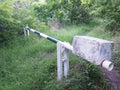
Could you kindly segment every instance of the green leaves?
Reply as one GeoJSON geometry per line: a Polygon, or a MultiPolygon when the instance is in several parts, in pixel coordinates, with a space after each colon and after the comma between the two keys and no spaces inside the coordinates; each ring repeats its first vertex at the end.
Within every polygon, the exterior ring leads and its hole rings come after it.
{"type": "Polygon", "coordinates": [[[49,3],[41,5],[35,7],[35,11],[36,15],[39,19],[40,21],[45,22],[49,21],[50,20],[54,21],[54,20],[58,19],[62,22],[67,23],[77,24],[82,23],[88,23],[90,20],[90,16],[83,6],[81,5],[81,1],[79,0],[73,0],[67,1],[69,0],[63,0],[59,1],[59,2],[55,0],[51,0],[50,2],[49,0],[49,3]]]}
{"type": "Polygon", "coordinates": [[[36,27],[37,23],[36,23],[37,21],[35,17],[34,16],[32,7],[34,6],[31,5],[32,1],[18,1],[14,0],[10,1],[8,0],[4,0],[6,1],[1,1],[0,4],[0,13],[1,11],[0,18],[0,43],[8,43],[8,42],[13,40],[13,39],[22,35],[23,33],[23,29],[25,26],[27,24],[32,27],[36,27]]]}

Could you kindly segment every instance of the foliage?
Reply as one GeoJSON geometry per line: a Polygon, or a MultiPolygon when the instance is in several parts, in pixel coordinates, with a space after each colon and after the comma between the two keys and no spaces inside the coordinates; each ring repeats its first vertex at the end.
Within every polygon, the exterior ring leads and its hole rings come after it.
{"type": "Polygon", "coordinates": [[[117,48],[117,49],[119,52],[113,54],[112,60],[115,60],[113,61],[116,67],[116,68],[119,72],[120,74],[120,48],[117,48]]]}
{"type": "Polygon", "coordinates": [[[89,23],[90,19],[90,16],[83,5],[81,5],[81,1],[79,0],[71,0],[71,7],[67,9],[70,9],[69,17],[71,21],[71,23],[75,24],[74,23],[76,24],[83,23],[89,23]]]}
{"type": "Polygon", "coordinates": [[[106,10],[105,16],[110,20],[108,20],[109,22],[106,28],[108,30],[112,31],[113,33],[117,31],[120,31],[120,16],[119,18],[120,14],[120,1],[118,5],[118,3],[115,5],[111,7],[111,6],[110,4],[107,8],[107,12],[106,10]]]}
{"type": "Polygon", "coordinates": [[[33,7],[32,2],[34,1],[18,1],[20,0],[16,1],[13,3],[14,8],[13,9],[13,18],[14,18],[22,23],[22,24],[26,25],[27,24],[31,26],[31,27],[35,27],[36,22],[35,24],[36,20],[35,22],[36,19],[33,14],[32,7],[33,7]]]}
{"type": "Polygon", "coordinates": [[[40,5],[35,7],[36,15],[40,20],[41,21],[46,22],[50,20],[54,20],[53,21],[57,19],[58,19],[62,22],[70,23],[74,24],[87,23],[90,21],[90,16],[86,10],[85,10],[84,6],[81,5],[81,1],[79,0],[69,0],[71,1],[67,0],[62,0],[58,1],[56,0],[52,0],[50,1],[46,4],[40,4],[40,5]]]}
{"type": "MultiPolygon", "coordinates": [[[[53,21],[59,19],[63,23],[71,23],[73,24],[88,23],[91,18],[87,11],[96,11],[91,15],[95,16],[96,15],[100,17],[105,17],[110,20],[109,24],[110,29],[114,30],[119,31],[119,12],[120,10],[118,2],[110,0],[110,2],[107,0],[78,0],[45,0],[48,2],[40,5],[35,7],[35,15],[39,18],[40,22],[39,22],[34,15],[33,8],[34,5],[31,3],[35,0],[26,0],[0,0],[0,42],[1,43],[10,41],[8,46],[4,46],[0,48],[0,90],[57,90],[85,90],[111,90],[109,86],[104,79],[101,74],[99,70],[96,66],[90,64],[75,56],[70,54],[70,74],[69,79],[63,81],[62,85],[56,82],[57,65],[56,58],[56,49],[55,45],[50,42],[46,40],[40,39],[36,36],[28,38],[27,37],[23,38],[22,35],[19,39],[15,37],[18,37],[23,30],[23,27],[27,24],[34,28],[38,28],[41,27],[42,29],[46,28],[45,22],[49,21],[53,21]],[[117,24],[117,28],[115,28],[116,26],[117,24]],[[6,2],[3,1],[8,1],[6,2]]],[[[65,27],[65,29],[61,31],[43,30],[43,32],[58,39],[62,41],[67,41],[72,42],[72,37],[77,34],[78,35],[90,35],[101,38],[108,39],[112,39],[111,34],[107,33],[103,30],[106,24],[102,21],[102,22],[93,21],[88,24],[82,24],[78,26],[74,25],[69,26],[65,27]]],[[[120,53],[113,55],[116,56],[112,59],[118,60],[120,53]]],[[[115,64],[119,67],[120,63],[115,64]]]]}
{"type": "MultiPolygon", "coordinates": [[[[75,71],[71,73],[75,73],[75,74],[70,81],[70,84],[69,81],[67,85],[65,85],[65,89],[67,86],[69,90],[74,90],[72,89],[81,90],[94,90],[99,89],[97,90],[102,90],[102,88],[100,88],[105,86],[106,87],[107,87],[108,90],[109,87],[110,86],[105,83],[107,82],[104,82],[104,77],[103,79],[102,75],[97,67],[89,63],[83,61],[81,62],[78,64],[78,62],[76,66],[75,64],[75,68],[73,68],[78,70],[73,70],[75,71]],[[100,82],[99,80],[100,78],[100,82]],[[101,86],[102,84],[103,86],[101,86]],[[77,66],[78,65],[80,66],[77,66]]],[[[105,90],[106,90],[105,87],[104,89],[105,90]]]]}
{"type": "Polygon", "coordinates": [[[106,29],[114,32],[119,31],[120,31],[120,16],[119,18],[120,14],[119,11],[120,13],[120,1],[118,0],[107,0],[101,3],[101,9],[100,13],[102,17],[106,17],[108,19],[108,23],[106,29]]]}
{"type": "Polygon", "coordinates": [[[21,24],[13,18],[12,17],[11,11],[12,13],[11,9],[13,8],[9,6],[5,3],[2,3],[1,1],[0,6],[0,13],[1,11],[0,18],[0,43],[2,43],[7,42],[15,37],[17,37],[15,36],[19,34],[18,33],[21,29],[21,24]]]}
{"type": "Polygon", "coordinates": [[[50,21],[54,20],[53,21],[58,18],[59,18],[59,19],[64,17],[64,13],[62,9],[61,11],[61,7],[60,2],[56,1],[51,1],[47,4],[40,4],[40,5],[35,7],[35,9],[36,13],[35,13],[37,17],[38,17],[41,22],[46,22],[47,23],[50,19],[50,21]]]}
{"type": "Polygon", "coordinates": [[[23,35],[23,29],[26,25],[27,24],[32,27],[36,28],[37,26],[39,27],[38,23],[40,22],[34,17],[32,10],[32,6],[34,6],[30,4],[32,4],[32,1],[21,1],[17,0],[19,1],[11,0],[13,1],[6,0],[5,1],[1,1],[0,6],[0,10],[1,14],[0,15],[0,43],[7,43],[15,38],[20,36],[23,35]]]}
{"type": "MultiPolygon", "coordinates": [[[[101,73],[98,68],[90,63],[86,62],[83,59],[79,58],[71,53],[70,54],[70,73],[69,78],[65,80],[60,84],[58,84],[56,80],[57,74],[56,50],[56,45],[43,38],[38,39],[40,38],[39,37],[31,33],[30,37],[20,38],[19,40],[17,39],[11,42],[12,43],[8,46],[3,46],[0,50],[0,90],[85,90],[83,89],[90,90],[112,90],[105,80],[101,75],[101,73]]],[[[73,25],[65,27],[65,29],[60,31],[46,30],[41,31],[48,35],[58,39],[62,41],[67,41],[72,42],[72,39],[74,35],[85,35],[96,29],[96,27],[99,27],[101,23],[100,23],[96,20],[91,23],[87,24],[82,24],[79,26],[73,25]]],[[[97,34],[99,37],[99,34],[105,34],[106,32],[101,33],[93,31],[93,33],[97,34]]],[[[103,23],[102,23],[101,27],[100,32],[103,28],[103,23]]],[[[104,36],[108,37],[107,35],[104,36]]]]}
{"type": "MultiPolygon", "coordinates": [[[[94,2],[92,3],[93,4],[88,6],[90,13],[94,16],[102,17],[103,18],[108,20],[107,27],[106,25],[106,30],[111,31],[113,32],[111,33],[115,33],[116,31],[120,31],[120,16],[119,18],[120,14],[120,1],[118,0],[101,0],[103,1],[99,0],[94,0],[94,2]]],[[[89,0],[87,1],[91,1],[93,0],[89,0]]]]}

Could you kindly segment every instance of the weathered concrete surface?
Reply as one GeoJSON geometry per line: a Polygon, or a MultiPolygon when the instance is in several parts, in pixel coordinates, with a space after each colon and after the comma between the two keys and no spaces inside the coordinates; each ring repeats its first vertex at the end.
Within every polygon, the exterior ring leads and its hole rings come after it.
{"type": "Polygon", "coordinates": [[[103,60],[111,60],[112,52],[113,42],[111,41],[109,41],[101,39],[91,37],[87,36],[75,36],[73,40],[73,53],[89,61],[90,62],[94,63],[95,64],[99,65],[101,64],[103,60]]]}

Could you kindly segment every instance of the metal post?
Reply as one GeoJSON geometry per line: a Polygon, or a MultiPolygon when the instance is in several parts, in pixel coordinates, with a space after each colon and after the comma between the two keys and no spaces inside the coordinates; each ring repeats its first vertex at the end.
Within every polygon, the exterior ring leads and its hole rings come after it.
{"type": "Polygon", "coordinates": [[[60,41],[56,39],[47,35],[36,30],[32,29],[27,26],[26,27],[26,28],[28,36],[29,36],[29,32],[31,31],[38,35],[39,35],[47,39],[52,42],[56,43],[60,41]]]}

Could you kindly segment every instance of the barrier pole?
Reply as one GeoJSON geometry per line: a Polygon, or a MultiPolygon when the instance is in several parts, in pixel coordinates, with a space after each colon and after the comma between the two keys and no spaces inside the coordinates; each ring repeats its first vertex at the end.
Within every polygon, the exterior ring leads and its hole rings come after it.
{"type": "Polygon", "coordinates": [[[25,37],[27,32],[28,37],[30,35],[30,31],[31,31],[38,35],[43,37],[56,44],[57,44],[57,81],[60,82],[62,81],[63,75],[63,71],[64,73],[64,77],[67,78],[68,78],[69,72],[69,57],[68,53],[69,55],[69,50],[71,50],[72,52],[73,48],[68,42],[63,42],[54,38],[47,35],[36,30],[32,29],[27,26],[26,27],[24,33],[25,31],[25,37]]]}
{"type": "Polygon", "coordinates": [[[69,50],[71,50],[74,54],[83,58],[92,63],[97,64],[95,65],[100,65],[105,68],[109,71],[111,71],[112,70],[114,66],[112,62],[108,61],[111,57],[111,47],[112,43],[108,41],[95,38],[84,36],[78,36],[74,37],[73,41],[73,45],[71,45],[67,42],[63,42],[47,35],[36,30],[32,29],[27,26],[26,27],[24,33],[25,31],[25,37],[27,32],[28,37],[30,33],[30,31],[31,31],[38,35],[43,37],[56,44],[57,44],[57,78],[58,82],[61,82],[63,77],[63,71],[64,73],[64,77],[67,78],[68,78],[69,72],[69,50]],[[100,56],[100,59],[98,59],[95,57],[99,57],[100,56]],[[98,45],[100,45],[104,48],[99,48],[101,47],[98,45]],[[107,60],[105,59],[105,61],[104,58],[106,58],[107,58],[107,60]],[[86,48],[90,47],[89,48],[89,49],[86,48]],[[100,61],[102,60],[104,61],[100,61]],[[96,49],[93,49],[94,48],[96,49]],[[102,59],[101,58],[103,58],[103,59],[102,59]]]}
{"type": "Polygon", "coordinates": [[[38,35],[43,37],[54,43],[56,43],[60,41],[56,39],[45,34],[40,32],[41,31],[38,31],[28,27],[27,25],[26,28],[25,28],[28,34],[29,37],[29,31],[31,31],[38,35]]]}

